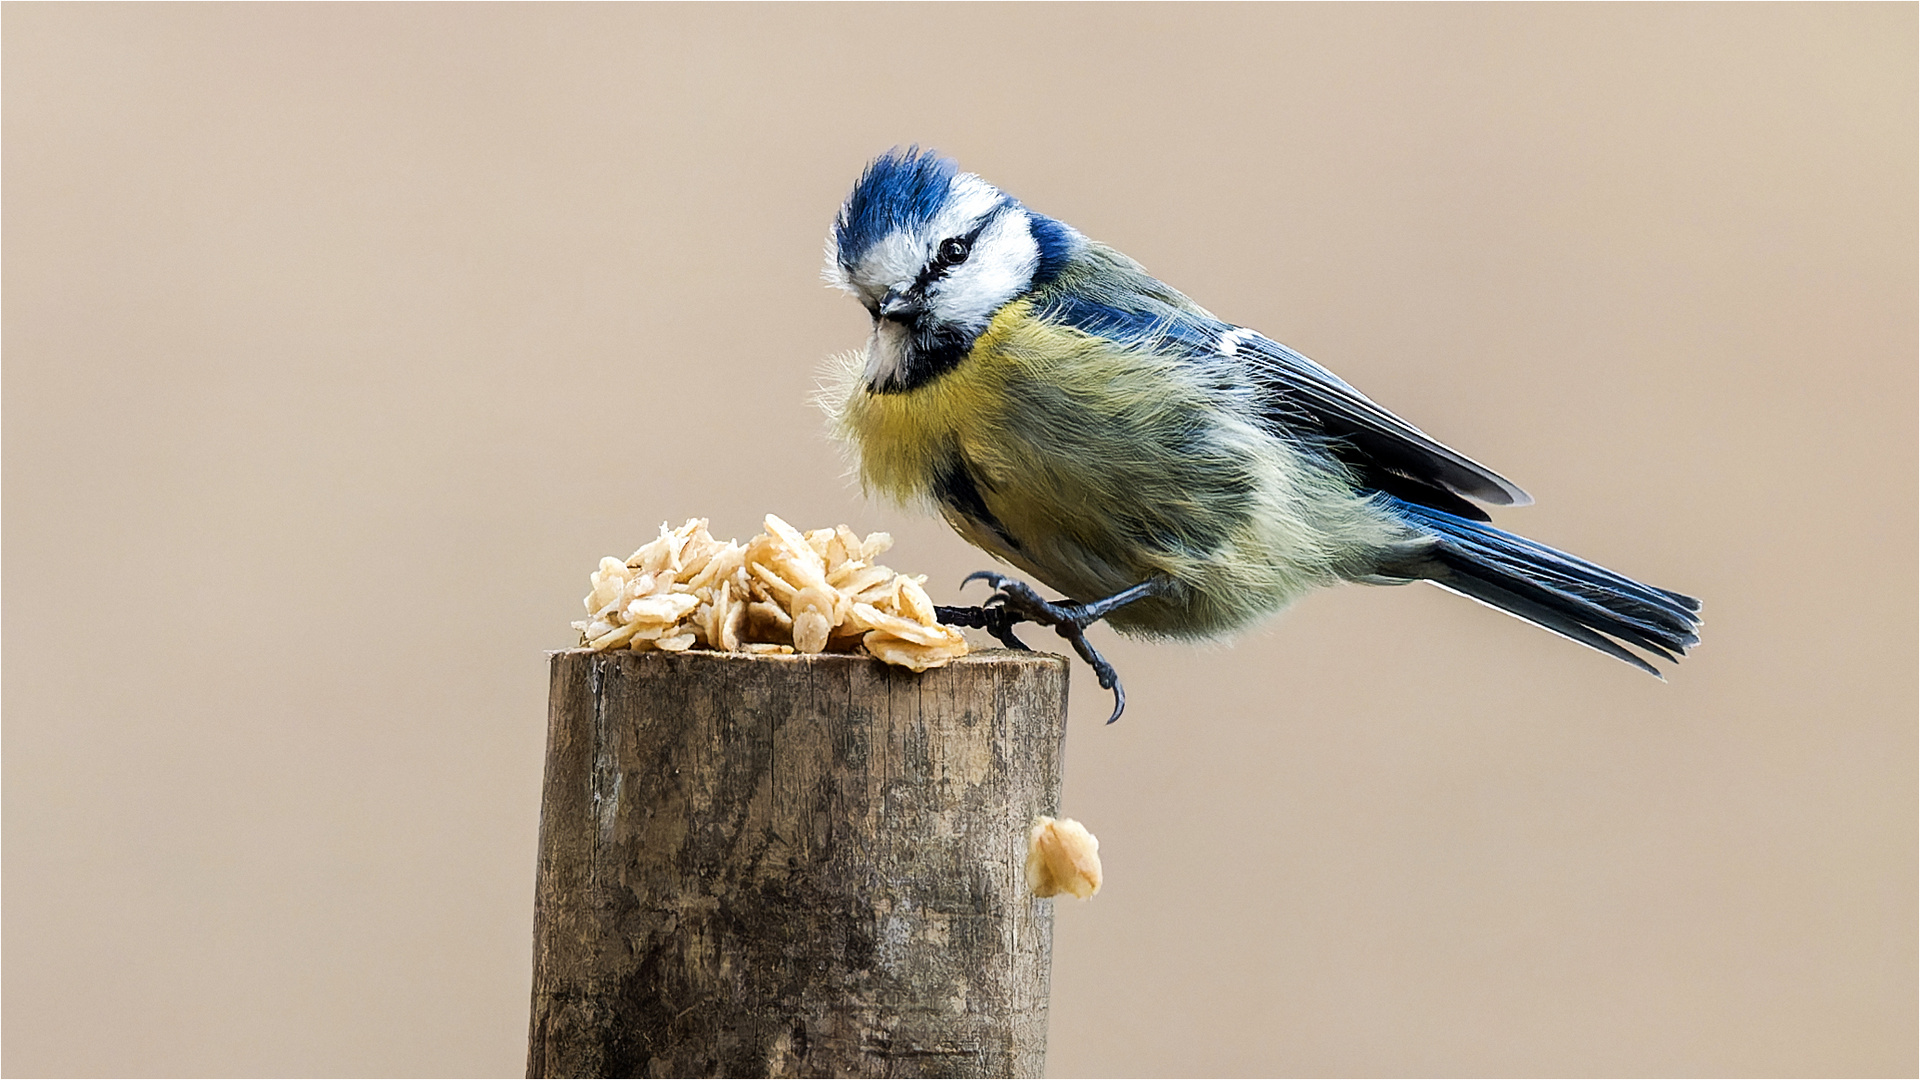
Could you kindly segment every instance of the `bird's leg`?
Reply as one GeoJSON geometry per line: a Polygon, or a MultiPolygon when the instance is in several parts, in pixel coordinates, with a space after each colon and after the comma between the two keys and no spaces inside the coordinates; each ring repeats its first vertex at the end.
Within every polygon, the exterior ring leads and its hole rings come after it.
{"type": "Polygon", "coordinates": [[[1108,724],[1118,720],[1126,705],[1125,690],[1113,666],[1085,638],[1085,628],[1131,602],[1162,593],[1168,584],[1164,578],[1153,578],[1101,600],[1083,604],[1048,602],[1026,583],[988,570],[968,575],[962,585],[983,579],[997,591],[980,607],[936,607],[936,615],[942,623],[986,629],[1010,648],[1026,651],[1028,647],[1013,633],[1013,626],[1025,621],[1052,627],[1093,670],[1101,687],[1114,691],[1116,704],[1108,724]]]}

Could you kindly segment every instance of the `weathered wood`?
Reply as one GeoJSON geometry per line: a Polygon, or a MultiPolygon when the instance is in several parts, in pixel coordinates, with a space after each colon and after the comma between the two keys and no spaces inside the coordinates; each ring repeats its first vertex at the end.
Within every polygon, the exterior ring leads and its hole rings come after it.
{"type": "Polygon", "coordinates": [[[1045,654],[987,651],[919,675],[865,658],[568,651],[554,655],[538,878],[529,1076],[1039,1076],[1045,1059],[1052,903],[1030,897],[1023,878],[1026,830],[1035,814],[1057,814],[1067,678],[1065,661],[1045,654]]]}

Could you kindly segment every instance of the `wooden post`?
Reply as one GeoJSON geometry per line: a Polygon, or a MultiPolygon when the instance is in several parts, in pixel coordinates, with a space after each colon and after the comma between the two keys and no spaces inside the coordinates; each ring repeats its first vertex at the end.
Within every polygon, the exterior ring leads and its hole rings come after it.
{"type": "Polygon", "coordinates": [[[536,905],[535,964],[528,1076],[1040,1076],[1044,1064],[1053,902],[1030,897],[1023,876],[1027,829],[1036,814],[1057,814],[1067,686],[1066,661],[1053,655],[992,650],[919,675],[856,655],[785,656],[578,650],[554,654],[536,905]]]}

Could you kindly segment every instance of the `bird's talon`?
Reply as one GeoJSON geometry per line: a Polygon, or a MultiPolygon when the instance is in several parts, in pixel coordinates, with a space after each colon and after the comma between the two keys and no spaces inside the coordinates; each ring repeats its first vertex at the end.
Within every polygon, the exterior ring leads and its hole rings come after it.
{"type": "Polygon", "coordinates": [[[1025,621],[1052,627],[1091,668],[1101,688],[1113,691],[1116,705],[1107,723],[1118,721],[1126,706],[1126,695],[1116,670],[1086,639],[1085,628],[1134,600],[1161,593],[1168,584],[1158,577],[1093,603],[1056,603],[1045,600],[1030,584],[995,572],[982,570],[971,573],[961,582],[963,588],[977,580],[986,582],[995,591],[975,608],[936,608],[936,614],[941,622],[984,629],[1010,648],[1022,651],[1032,650],[1013,633],[1013,626],[1025,621]]]}

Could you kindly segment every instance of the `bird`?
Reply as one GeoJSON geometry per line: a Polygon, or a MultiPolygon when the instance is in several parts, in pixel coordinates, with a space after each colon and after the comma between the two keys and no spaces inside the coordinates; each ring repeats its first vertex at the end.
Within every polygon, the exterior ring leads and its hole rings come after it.
{"type": "Polygon", "coordinates": [[[1252,329],[1221,320],[1120,252],[1030,208],[942,154],[914,146],[892,148],[869,162],[834,218],[826,243],[825,281],[860,301],[872,319],[866,346],[832,361],[819,398],[865,489],[904,504],[931,505],[962,538],[1062,595],[1049,601],[1026,580],[992,570],[969,575],[994,590],[982,605],[938,607],[942,622],[985,629],[1010,647],[1027,648],[1013,629],[1024,622],[1050,627],[1067,640],[1116,699],[1110,723],[1126,709],[1125,686],[1084,632],[1100,620],[1129,637],[1200,640],[1225,638],[1273,614],[1312,589],[1347,582],[1386,586],[1429,581],[1663,678],[1648,656],[1674,662],[1698,642],[1701,603],[1493,526],[1486,507],[1523,507],[1533,500],[1512,481],[1430,437],[1306,356],[1252,329]]]}

